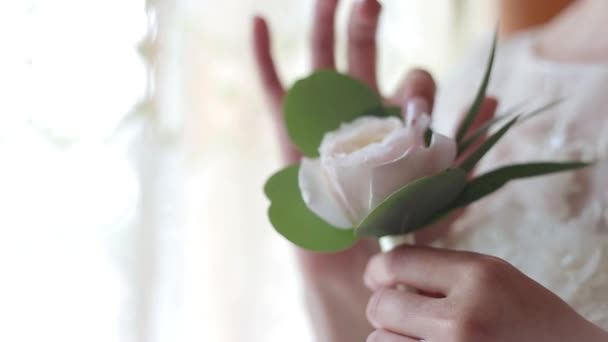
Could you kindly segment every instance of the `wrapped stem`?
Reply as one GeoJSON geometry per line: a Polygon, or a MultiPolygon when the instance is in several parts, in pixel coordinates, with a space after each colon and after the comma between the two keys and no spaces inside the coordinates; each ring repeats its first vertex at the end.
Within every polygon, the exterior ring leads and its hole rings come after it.
{"type": "MultiPolygon", "coordinates": [[[[415,237],[413,233],[408,234],[389,236],[384,236],[379,238],[379,242],[380,246],[382,252],[388,252],[398,247],[403,245],[410,244],[410,245],[415,243],[415,237]]],[[[402,284],[397,284],[396,289],[403,291],[415,292],[416,291],[402,284]]]]}
{"type": "Polygon", "coordinates": [[[401,235],[385,236],[379,238],[379,242],[380,246],[382,252],[388,252],[402,245],[411,244],[415,244],[415,238],[414,234],[405,234],[401,235]]]}

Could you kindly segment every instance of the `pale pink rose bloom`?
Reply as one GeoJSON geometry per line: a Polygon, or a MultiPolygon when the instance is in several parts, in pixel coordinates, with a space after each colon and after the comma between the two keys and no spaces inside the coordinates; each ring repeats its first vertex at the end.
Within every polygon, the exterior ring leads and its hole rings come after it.
{"type": "Polygon", "coordinates": [[[426,147],[424,141],[424,134],[430,123],[429,115],[423,114],[405,123],[394,117],[383,118],[371,116],[358,118],[352,122],[343,124],[337,130],[325,134],[319,149],[320,157],[316,159],[302,158],[299,174],[299,185],[303,199],[310,210],[335,227],[347,229],[357,226],[377,205],[390,195],[409,183],[419,178],[435,174],[452,166],[456,157],[456,144],[454,140],[437,133],[433,134],[430,146],[426,147]]]}

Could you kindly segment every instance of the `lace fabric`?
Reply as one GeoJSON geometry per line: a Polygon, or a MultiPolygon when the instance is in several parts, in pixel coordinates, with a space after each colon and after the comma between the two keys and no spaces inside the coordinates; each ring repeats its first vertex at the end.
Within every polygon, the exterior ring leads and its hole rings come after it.
{"type": "MultiPolygon", "coordinates": [[[[512,130],[481,162],[477,172],[482,173],[505,164],[538,160],[595,160],[594,166],[583,170],[518,181],[509,184],[498,192],[474,205],[455,226],[452,232],[437,244],[448,248],[470,250],[496,256],[506,260],[565,300],[589,320],[608,330],[608,179],[608,64],[568,64],[549,61],[538,56],[534,48],[534,31],[509,40],[500,46],[489,93],[500,100],[499,113],[508,110],[510,106],[523,104],[523,108],[528,111],[559,98],[565,99],[562,104],[512,130]]],[[[436,130],[445,132],[452,131],[458,119],[457,115],[471,100],[480,79],[489,45],[485,43],[442,88],[435,111],[436,130]]]]}

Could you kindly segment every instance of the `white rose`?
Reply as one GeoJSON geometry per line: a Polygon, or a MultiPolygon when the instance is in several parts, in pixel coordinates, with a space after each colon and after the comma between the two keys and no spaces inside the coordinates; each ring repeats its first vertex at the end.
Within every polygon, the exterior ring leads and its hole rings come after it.
{"type": "Polygon", "coordinates": [[[380,202],[399,189],[418,178],[435,174],[453,165],[456,155],[456,144],[454,140],[439,134],[434,133],[430,146],[425,146],[424,135],[430,123],[429,115],[423,114],[406,123],[395,117],[380,118],[371,116],[359,118],[352,122],[343,124],[335,131],[325,134],[319,149],[319,159],[302,158],[299,174],[299,185],[303,199],[310,210],[329,223],[339,228],[351,228],[357,226],[380,202]]]}

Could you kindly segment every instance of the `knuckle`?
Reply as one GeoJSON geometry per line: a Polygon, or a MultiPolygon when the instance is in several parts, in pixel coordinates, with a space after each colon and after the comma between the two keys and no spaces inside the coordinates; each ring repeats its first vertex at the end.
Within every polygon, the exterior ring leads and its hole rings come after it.
{"type": "Polygon", "coordinates": [[[468,269],[468,276],[476,286],[494,286],[499,284],[504,275],[504,273],[508,271],[509,265],[506,261],[496,257],[483,255],[485,256],[476,256],[472,261],[469,262],[468,269]]]}

